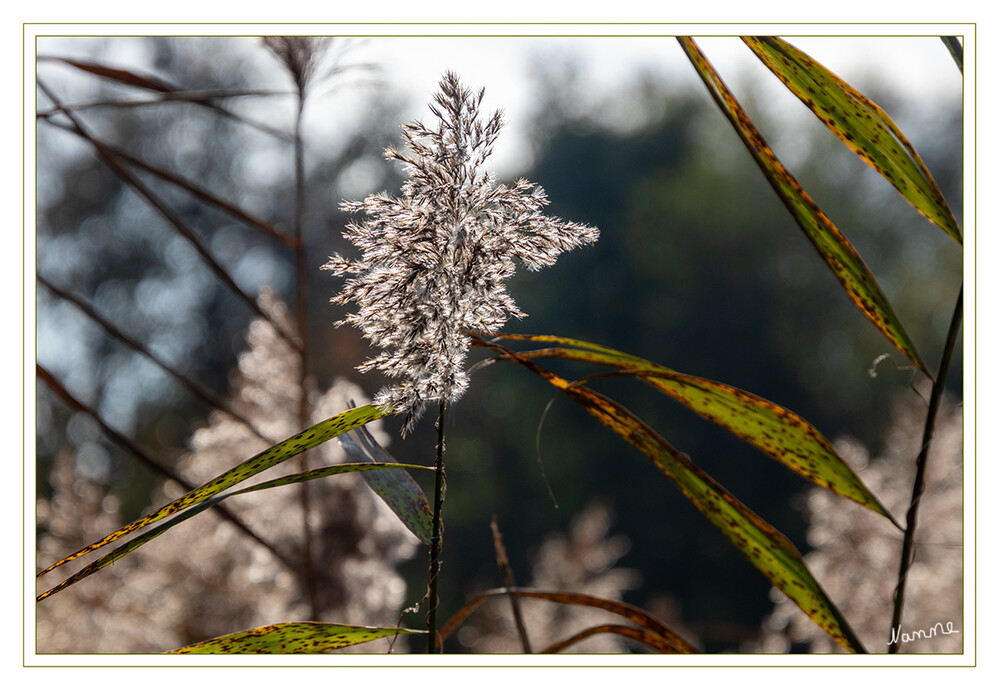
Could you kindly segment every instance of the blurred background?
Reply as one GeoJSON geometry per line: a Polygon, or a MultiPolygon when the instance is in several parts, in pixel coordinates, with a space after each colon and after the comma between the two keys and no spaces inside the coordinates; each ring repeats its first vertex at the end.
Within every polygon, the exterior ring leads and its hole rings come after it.
{"type": "MultiPolygon", "coordinates": [[[[341,284],[319,268],[334,251],[351,255],[338,202],[399,188],[401,169],[380,157],[384,147],[400,144],[399,123],[431,118],[426,105],[445,69],[454,69],[468,87],[486,87],[484,110],[504,109],[507,122],[490,169],[505,182],[523,176],[547,190],[551,214],[600,228],[598,244],[563,256],[553,268],[512,278],[508,289],[528,318],[504,330],[579,337],[751,391],[803,415],[827,435],[888,458],[901,409],[922,405],[900,355],[855,309],[773,192],[671,38],[377,38],[265,43],[255,38],[49,38],[37,41],[37,361],[59,386],[39,381],[36,413],[40,567],[178,494],[161,470],[198,478],[198,433],[217,432],[223,417],[152,358],[171,366],[261,427],[282,422],[231,457],[213,459],[215,474],[305,426],[293,411],[304,396],[311,411],[375,394],[385,380],[353,370],[368,352],[356,330],[333,327],[345,310],[328,303],[341,284]],[[95,419],[140,447],[161,469],[138,460],[95,419]],[[300,102],[303,168],[296,188],[295,124],[300,102]],[[72,528],[89,519],[98,533],[75,543],[72,528]],[[107,156],[130,171],[138,185],[116,173],[107,156]],[[267,369],[268,356],[290,371],[267,369]]],[[[448,485],[441,597],[445,620],[476,592],[502,585],[489,524],[496,517],[518,584],[586,591],[642,606],[682,629],[706,651],[753,651],[774,606],[767,581],[689,505],[651,462],[564,399],[553,400],[550,386],[503,362],[474,371],[472,386],[447,420],[448,485]]],[[[177,556],[200,564],[196,582],[234,600],[232,580],[252,562],[268,562],[254,582],[268,581],[271,608],[246,604],[210,626],[192,624],[206,604],[175,606],[163,637],[143,636],[142,594],[129,600],[135,628],[98,636],[94,631],[124,617],[88,613],[125,604],[100,598],[115,575],[96,574],[91,595],[74,610],[75,635],[55,635],[60,594],[39,605],[38,651],[155,651],[285,617],[355,615],[349,624],[394,624],[398,610],[418,602],[425,588],[426,554],[404,535],[364,541],[378,511],[362,483],[349,490],[361,507],[339,517],[339,538],[317,513],[336,479],[295,498],[313,546],[261,555],[245,531],[223,531],[220,544],[177,556]],[[341,568],[343,548],[370,579],[341,577],[343,591],[399,581],[368,607],[315,596],[328,583],[294,565],[303,559],[319,572],[341,568]],[[213,562],[211,555],[246,541],[247,561],[213,562]]],[[[884,289],[924,360],[936,366],[962,277],[962,251],[833,136],[733,37],[698,41],[786,165],[856,247],[884,289]]],[[[936,37],[841,39],[789,39],[883,107],[913,142],[962,223],[962,79],[950,56],[936,37]]],[[[619,400],[807,553],[811,545],[808,483],[738,440],[636,382],[604,381],[597,388],[619,400]]],[[[505,607],[483,611],[448,644],[448,651],[520,651],[505,607]]],[[[398,461],[432,465],[435,433],[429,418],[403,441],[389,418],[378,436],[398,461]]],[[[540,639],[593,622],[541,606],[531,614],[540,639]]],[[[259,536],[290,518],[284,507],[245,504],[243,516],[259,536]]],[[[948,381],[959,421],[963,362],[958,347],[948,381]]],[[[949,553],[960,555],[960,493],[950,513],[958,522],[949,553]]],[[[595,643],[575,651],[625,651],[625,643],[595,643]]],[[[423,614],[408,614],[403,625],[423,627],[423,614]]],[[[952,449],[960,486],[960,433],[952,449]]],[[[564,367],[569,379],[590,371],[564,367]]]]}

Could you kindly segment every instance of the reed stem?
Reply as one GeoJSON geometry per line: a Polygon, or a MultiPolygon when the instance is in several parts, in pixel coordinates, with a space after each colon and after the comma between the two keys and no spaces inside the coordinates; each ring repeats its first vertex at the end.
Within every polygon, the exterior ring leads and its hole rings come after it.
{"type": "Polygon", "coordinates": [[[912,563],[914,555],[914,538],[917,522],[918,507],[925,488],[925,472],[930,444],[932,440],[935,420],[944,391],[947,372],[960,328],[963,311],[963,285],[955,306],[937,376],[932,388],[922,442],[921,449],[916,462],[916,474],[914,479],[912,495],[906,517],[906,528],[903,541],[898,580],[895,593],[888,654],[898,653],[899,639],[894,633],[900,628],[908,570],[912,563]]]}
{"type": "Polygon", "coordinates": [[[434,508],[430,549],[430,563],[428,575],[428,595],[429,605],[427,617],[428,633],[428,642],[427,653],[431,654],[443,651],[438,646],[437,619],[438,595],[438,583],[440,568],[440,556],[443,530],[442,517],[443,502],[446,486],[446,477],[444,469],[444,426],[447,403],[442,400],[437,422],[438,438],[435,465],[435,483],[434,508]]]}

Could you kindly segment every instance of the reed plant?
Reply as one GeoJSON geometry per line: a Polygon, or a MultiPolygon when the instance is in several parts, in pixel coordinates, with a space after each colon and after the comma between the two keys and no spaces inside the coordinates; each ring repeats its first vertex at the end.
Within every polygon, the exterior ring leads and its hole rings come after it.
{"type": "MultiPolygon", "coordinates": [[[[900,511],[896,485],[890,501],[847,460],[850,455],[797,412],[744,389],[670,368],[654,360],[570,335],[503,332],[509,318],[526,318],[507,288],[518,264],[532,271],[552,265],[566,251],[600,252],[597,228],[544,213],[550,202],[542,187],[523,179],[503,184],[488,170],[489,159],[504,126],[503,114],[481,112],[485,89],[471,90],[454,71],[444,73],[428,107],[431,118],[402,125],[402,148],[384,147],[384,157],[404,176],[397,196],[379,192],[339,206],[349,217],[342,235],[359,257],[334,252],[322,268],[341,279],[333,304],[357,306],[337,324],[357,327],[374,351],[347,363],[364,375],[379,371],[389,382],[371,396],[346,381],[327,391],[318,389],[311,368],[319,358],[345,355],[317,349],[309,308],[316,263],[305,227],[310,213],[303,118],[319,87],[368,67],[345,60],[342,41],[307,37],[267,37],[259,44],[284,70],[292,90],[192,88],[121,67],[52,55],[38,57],[143,97],[73,103],[40,76],[38,126],[62,131],[95,155],[132,195],[152,210],[253,320],[234,396],[220,395],[40,267],[37,282],[54,303],[75,307],[116,342],[145,357],[212,413],[210,430],[198,433],[182,463],[156,458],[119,429],[100,406],[81,401],[49,366],[37,363],[38,379],[68,406],[170,483],[153,510],[114,529],[87,489],[73,502],[68,462],[64,457],[52,478],[63,493],[40,503],[40,523],[52,534],[40,541],[38,617],[52,628],[45,608],[86,587],[73,612],[86,613],[85,599],[99,597],[109,581],[89,578],[120,560],[137,566],[116,571],[118,579],[145,581],[131,596],[169,585],[178,561],[140,557],[176,539],[175,528],[195,517],[203,526],[191,547],[223,553],[212,533],[246,544],[228,554],[227,567],[246,576],[239,587],[216,586],[207,593],[226,600],[247,630],[199,629],[199,641],[176,640],[175,653],[316,653],[378,641],[391,651],[407,649],[403,638],[423,634],[426,653],[438,653],[492,599],[510,603],[507,629],[521,652],[561,652],[604,634],[657,653],[701,652],[690,630],[619,599],[630,577],[619,572],[602,595],[571,588],[576,580],[536,567],[535,587],[518,587],[498,523],[492,525],[493,546],[504,587],[467,594],[467,604],[444,619],[439,604],[448,564],[464,557],[446,548],[446,414],[474,384],[471,374],[485,365],[536,378],[639,451],[757,570],[825,643],[846,652],[900,651],[920,515],[942,406],[952,436],[953,404],[945,401],[946,376],[960,339],[963,288],[956,287],[953,313],[940,337],[940,361],[935,367],[921,357],[887,296],[855,247],[785,166],[692,37],[677,37],[680,48],[763,175],[854,306],[903,358],[928,397],[912,458],[909,498],[900,511]],[[596,389],[602,380],[637,380],[747,443],[814,485],[830,530],[848,532],[850,526],[831,518],[853,511],[863,516],[865,541],[887,533],[900,544],[893,596],[883,612],[885,649],[871,649],[870,617],[859,635],[837,590],[832,597],[796,546],[620,400],[596,389]],[[192,107],[285,146],[292,170],[287,218],[268,221],[210,187],[114,143],[86,121],[95,108],[192,107]],[[290,254],[290,308],[264,290],[254,295],[219,255],[211,234],[194,228],[183,208],[192,200],[290,254]],[[395,417],[401,438],[415,431],[427,408],[436,408],[436,438],[421,462],[398,462],[381,421],[395,417]],[[290,132],[248,117],[232,104],[244,98],[290,98],[294,104],[290,132]],[[427,550],[426,591],[405,611],[395,564],[410,557],[418,543],[427,550]],[[530,606],[540,601],[589,614],[565,618],[580,629],[545,624],[530,606]],[[270,602],[265,623],[239,606],[241,596],[270,602]],[[249,582],[256,576],[296,587],[298,599],[249,582]],[[48,574],[102,552],[61,581],[48,583],[48,574]],[[94,523],[74,532],[64,511],[81,509],[94,523]],[[549,367],[568,362],[594,368],[571,379],[549,367]],[[403,615],[418,609],[425,613],[425,630],[402,626],[403,615]],[[539,646],[539,626],[560,636],[539,646]],[[359,477],[382,501],[362,492],[359,477]],[[291,474],[275,469],[294,459],[291,474]],[[468,366],[472,347],[482,358],[468,366]],[[434,487],[427,498],[419,482],[434,487]]],[[[743,37],[746,47],[832,131],[925,218],[961,246],[962,231],[925,163],[885,110],[790,43],[776,37],[743,37]]],[[[595,553],[621,553],[606,536],[606,523],[587,547],[595,553]]],[[[206,601],[204,573],[184,588],[188,600],[206,601]]],[[[947,36],[942,41],[962,69],[961,43],[947,36]]],[[[129,628],[134,636],[143,628],[138,613],[129,628]]]]}

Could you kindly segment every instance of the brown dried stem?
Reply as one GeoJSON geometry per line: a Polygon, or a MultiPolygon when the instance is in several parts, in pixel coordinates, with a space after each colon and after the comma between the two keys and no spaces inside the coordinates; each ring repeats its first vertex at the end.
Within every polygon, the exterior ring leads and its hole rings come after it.
{"type": "Polygon", "coordinates": [[[944,391],[947,372],[956,343],[961,324],[963,311],[963,285],[956,302],[945,344],[937,377],[932,387],[922,441],[921,449],[916,461],[916,473],[913,485],[912,495],[906,517],[906,527],[903,540],[898,579],[895,593],[888,653],[898,653],[899,636],[893,633],[900,628],[905,595],[905,589],[908,572],[914,558],[915,536],[919,504],[925,488],[925,476],[928,454],[933,435],[935,420],[944,391]]]}
{"type": "MultiPolygon", "coordinates": [[[[296,322],[300,340],[299,388],[301,392],[299,403],[299,427],[303,429],[309,427],[310,411],[308,402],[307,289],[307,258],[303,224],[305,199],[304,164],[304,150],[301,128],[305,102],[307,78],[295,76],[298,94],[296,117],[294,127],[294,150],[295,200],[293,212],[293,234],[296,244],[294,253],[296,281],[296,322]]],[[[310,524],[311,504],[309,483],[302,483],[299,488],[303,519],[303,545],[306,570],[304,577],[314,620],[318,617],[319,609],[318,577],[312,555],[313,530],[310,524]]],[[[300,470],[307,471],[309,463],[309,453],[303,453],[297,460],[300,470]]]]}
{"type": "Polygon", "coordinates": [[[498,565],[503,573],[505,585],[510,592],[509,598],[513,612],[514,619],[521,642],[524,653],[528,654],[532,653],[531,647],[518,598],[512,591],[517,587],[509,562],[495,514],[491,521],[491,526],[498,565]]]}
{"type": "Polygon", "coordinates": [[[668,640],[651,631],[618,624],[604,624],[585,629],[569,638],[553,644],[541,651],[540,654],[552,654],[560,652],[581,641],[597,634],[610,633],[630,638],[643,644],[660,653],[680,653],[668,640]]]}

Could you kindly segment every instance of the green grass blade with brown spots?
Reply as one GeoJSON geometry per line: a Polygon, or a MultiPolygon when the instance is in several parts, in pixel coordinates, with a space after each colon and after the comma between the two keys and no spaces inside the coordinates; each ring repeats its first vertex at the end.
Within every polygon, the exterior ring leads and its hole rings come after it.
{"type": "Polygon", "coordinates": [[[634,446],[653,461],[656,465],[709,521],[725,535],[773,585],[782,591],[846,650],[856,652],[865,651],[862,644],[837,608],[811,574],[794,545],[781,533],[757,515],[639,419],[618,403],[592,390],[575,385],[514,352],[491,343],[492,348],[533,372],[564,393],[602,423],[634,446]]]}
{"type": "Polygon", "coordinates": [[[884,335],[923,372],[929,374],[889,302],[872,274],[852,245],[805,191],[794,177],[781,163],[734,96],[692,39],[688,37],[678,37],[678,41],[707,87],[711,96],[731,123],[773,188],[820,255],[836,276],[853,302],[884,335]]]}
{"type": "Polygon", "coordinates": [[[956,241],[962,243],[961,232],[956,220],[934,179],[915,149],[887,113],[875,103],[805,53],[778,37],[742,37],[743,41],[756,55],[837,137],[888,181],[921,214],[942,229],[956,241]]]}
{"type": "Polygon", "coordinates": [[[434,469],[418,465],[370,463],[361,464],[344,464],[319,468],[271,480],[240,490],[224,494],[216,495],[176,515],[169,520],[116,548],[111,552],[94,561],[67,579],[37,597],[37,601],[42,601],[92,575],[146,544],[170,529],[231,497],[257,491],[279,487],[351,472],[371,473],[407,469],[434,469]]]}
{"type": "Polygon", "coordinates": [[[301,453],[353,429],[383,417],[390,413],[369,404],[363,407],[350,410],[323,421],[258,454],[163,507],[121,528],[47,567],[39,573],[39,577],[62,565],[115,541],[133,532],[210,498],[234,485],[301,453]]]}
{"type": "Polygon", "coordinates": [[[532,342],[548,342],[571,346],[567,348],[552,348],[518,353],[525,359],[535,359],[545,357],[588,362],[612,367],[621,372],[641,379],[703,417],[725,429],[814,483],[883,515],[897,525],[894,519],[847,464],[837,454],[829,441],[810,423],[795,413],[756,395],[729,385],[681,373],[650,361],[580,340],[553,336],[502,334],[500,338],[532,342]]]}
{"type": "Polygon", "coordinates": [[[421,631],[398,628],[376,628],[314,622],[290,622],[264,626],[241,632],[218,637],[174,650],[167,653],[180,654],[313,654],[326,652],[395,635],[420,633],[421,631]]]}

